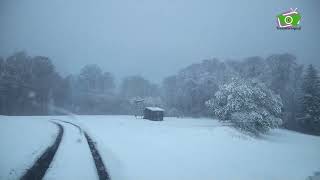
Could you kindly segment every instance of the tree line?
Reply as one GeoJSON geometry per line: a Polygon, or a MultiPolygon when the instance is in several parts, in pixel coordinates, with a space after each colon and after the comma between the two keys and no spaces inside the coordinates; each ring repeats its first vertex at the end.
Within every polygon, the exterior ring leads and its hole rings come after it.
{"type": "Polygon", "coordinates": [[[0,57],[0,114],[7,115],[41,115],[70,113],[83,114],[133,114],[134,108],[131,103],[133,99],[139,97],[144,98],[147,104],[152,105],[161,105],[159,104],[152,104],[160,101],[160,87],[140,76],[132,76],[124,78],[119,86],[116,85],[114,76],[109,72],[105,72],[97,65],[93,64],[85,65],[78,74],[71,74],[64,77],[56,71],[56,69],[50,58],[42,56],[31,57],[24,52],[17,52],[5,59],[0,57]]]}
{"type": "Polygon", "coordinates": [[[79,114],[134,114],[134,99],[143,99],[146,106],[159,106],[165,108],[167,116],[190,116],[195,117],[212,116],[212,112],[205,102],[212,99],[222,86],[228,83],[233,82],[235,78],[240,79],[246,82],[253,80],[263,84],[274,93],[280,96],[282,104],[281,118],[283,122],[283,127],[298,130],[319,131],[320,111],[320,87],[318,70],[311,64],[306,68],[301,64],[297,63],[296,57],[290,54],[274,54],[265,58],[259,57],[251,57],[241,60],[221,61],[217,59],[205,60],[199,63],[192,64],[182,69],[174,75],[165,78],[161,84],[156,84],[140,76],[132,76],[124,78],[119,84],[115,84],[115,77],[109,72],[105,72],[97,65],[85,65],[78,74],[68,75],[64,77],[57,72],[50,58],[42,56],[31,57],[24,52],[18,52],[6,58],[0,58],[0,114],[9,115],[37,115],[60,114],[64,111],[79,114]]]}

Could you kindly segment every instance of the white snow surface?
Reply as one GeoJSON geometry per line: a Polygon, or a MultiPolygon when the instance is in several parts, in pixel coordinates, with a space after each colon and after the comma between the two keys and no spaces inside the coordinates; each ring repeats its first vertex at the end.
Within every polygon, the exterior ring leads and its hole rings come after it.
{"type": "Polygon", "coordinates": [[[84,134],[75,127],[69,124],[56,121],[64,126],[64,133],[63,138],[60,145],[50,166],[44,177],[44,180],[58,180],[62,179],[71,180],[82,180],[98,179],[98,177],[89,147],[85,138],[84,134]]]}
{"type": "Polygon", "coordinates": [[[0,116],[0,179],[17,179],[23,175],[26,171],[26,169],[33,165],[34,161],[45,151],[45,149],[53,143],[58,133],[58,128],[53,124],[48,121],[43,121],[43,117],[34,117],[20,116],[18,117],[0,116]]]}
{"type": "MultiPolygon", "coordinates": [[[[112,180],[192,180],[196,179],[207,180],[217,179],[222,180],[246,180],[250,179],[259,180],[303,180],[320,170],[320,137],[303,134],[286,130],[273,130],[267,135],[259,139],[246,136],[231,128],[221,125],[218,121],[210,119],[172,118],[165,117],[163,121],[152,121],[141,119],[137,119],[132,116],[78,116],[71,118],[67,116],[53,117],[31,117],[26,121],[21,117],[8,117],[0,116],[0,140],[12,148],[20,148],[19,152],[1,148],[0,153],[1,158],[0,165],[0,179],[7,179],[10,169],[20,169],[31,162],[33,157],[28,154],[25,150],[39,149],[38,145],[42,147],[51,143],[53,134],[55,139],[57,130],[55,126],[47,122],[47,120],[56,118],[72,122],[79,125],[91,135],[104,161],[112,180]],[[19,136],[19,131],[28,132],[29,136],[19,136]],[[38,142],[29,145],[25,140],[38,142]],[[9,138],[13,134],[17,139],[9,138]],[[29,163],[19,163],[22,160],[29,163]]],[[[93,173],[95,167],[90,153],[87,146],[77,130],[69,125],[63,124],[66,130],[63,139],[53,162],[45,177],[49,179],[69,179],[75,176],[68,172],[78,172],[83,175],[78,179],[98,179],[93,173]],[[83,142],[78,143],[79,136],[83,142]],[[76,167],[69,165],[73,163],[76,167]]]]}
{"type": "Polygon", "coordinates": [[[320,137],[311,136],[285,130],[275,130],[261,139],[251,138],[242,134],[231,128],[223,126],[215,120],[207,119],[189,119],[167,118],[159,122],[137,119],[130,116],[81,116],[82,125],[89,131],[93,139],[95,139],[113,180],[137,180],[135,179],[144,180],[177,180],[181,179],[188,180],[192,180],[196,179],[207,180],[217,179],[224,180],[246,180],[250,179],[259,180],[303,180],[308,176],[320,170],[320,137]]]}

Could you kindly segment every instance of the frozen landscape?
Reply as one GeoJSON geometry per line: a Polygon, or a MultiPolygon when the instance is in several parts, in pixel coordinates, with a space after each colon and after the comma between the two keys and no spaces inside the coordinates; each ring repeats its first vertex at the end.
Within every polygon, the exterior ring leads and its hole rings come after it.
{"type": "Polygon", "coordinates": [[[249,179],[262,180],[281,180],[285,179],[296,180],[303,180],[320,170],[320,157],[319,153],[320,145],[320,137],[308,135],[281,129],[273,130],[259,138],[254,138],[243,134],[232,128],[225,126],[216,120],[208,119],[176,118],[166,118],[162,121],[152,121],[141,119],[137,119],[132,116],[20,116],[16,117],[0,116],[0,138],[1,143],[0,158],[0,179],[19,179],[43,152],[55,139],[58,133],[58,128],[51,121],[61,124],[64,128],[64,134],[60,145],[43,179],[98,179],[98,177],[90,150],[83,133],[75,126],[65,122],[70,122],[81,127],[93,139],[112,180],[164,180],[175,180],[180,179],[191,180],[196,179],[209,180],[214,179],[245,180],[249,179]]]}
{"type": "Polygon", "coordinates": [[[190,1],[180,0],[104,0],[100,1],[30,0],[0,0],[0,180],[206,180],[320,180],[320,67],[319,24],[319,0],[298,1],[290,0],[251,1],[213,0],[190,1]]]}

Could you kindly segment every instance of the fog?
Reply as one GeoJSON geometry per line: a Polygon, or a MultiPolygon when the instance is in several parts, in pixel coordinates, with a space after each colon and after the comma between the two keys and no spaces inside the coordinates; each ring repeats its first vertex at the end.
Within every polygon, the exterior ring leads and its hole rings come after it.
{"type": "Polygon", "coordinates": [[[63,0],[0,0],[0,179],[52,179],[157,180],[200,179],[239,180],[256,179],[320,180],[320,45],[319,0],[242,0],[63,0]]]}
{"type": "Polygon", "coordinates": [[[320,28],[319,19],[319,1],[281,1],[274,0],[266,2],[254,1],[219,1],[205,0],[195,1],[173,0],[150,1],[144,0],[108,0],[84,1],[72,0],[68,1],[60,0],[51,1],[45,0],[30,0],[26,1],[10,0],[0,0],[0,56],[6,57],[17,51],[23,50],[32,55],[41,55],[50,57],[61,74],[77,73],[86,64],[97,64],[104,70],[113,73],[117,79],[130,75],[141,75],[152,81],[160,82],[164,77],[175,73],[180,69],[192,63],[215,57],[222,59],[240,59],[255,55],[265,57],[273,53],[291,53],[297,56],[299,62],[319,64],[320,41],[319,32],[320,28]],[[302,16],[301,31],[282,31],[276,29],[276,16],[292,7],[298,9],[302,16]]]}

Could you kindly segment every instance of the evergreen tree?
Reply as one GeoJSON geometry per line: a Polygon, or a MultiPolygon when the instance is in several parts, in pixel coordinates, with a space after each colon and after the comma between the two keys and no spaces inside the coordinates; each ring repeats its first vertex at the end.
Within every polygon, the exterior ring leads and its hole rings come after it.
{"type": "Polygon", "coordinates": [[[302,87],[303,92],[302,103],[302,122],[304,127],[311,131],[316,132],[320,132],[320,81],[317,70],[311,65],[310,64],[305,75],[304,80],[302,87]]]}

